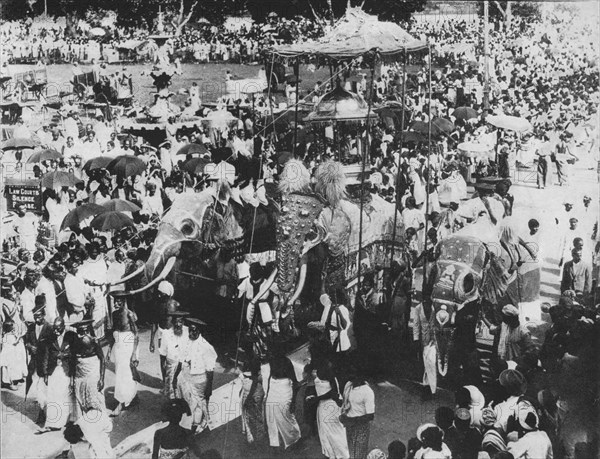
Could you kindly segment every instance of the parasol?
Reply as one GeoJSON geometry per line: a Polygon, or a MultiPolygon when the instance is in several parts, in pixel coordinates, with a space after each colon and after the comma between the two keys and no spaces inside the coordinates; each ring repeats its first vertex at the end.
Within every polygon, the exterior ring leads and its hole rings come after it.
{"type": "Polygon", "coordinates": [[[209,153],[208,149],[204,145],[193,143],[189,143],[180,148],[175,155],[191,155],[196,154],[203,155],[209,153]]]}
{"type": "Polygon", "coordinates": [[[203,120],[208,123],[210,127],[222,129],[228,128],[231,124],[235,123],[237,124],[238,119],[232,115],[229,111],[225,110],[217,110],[209,113],[203,120]]]}
{"type": "Polygon", "coordinates": [[[346,8],[346,13],[325,36],[318,40],[306,40],[295,44],[275,46],[271,52],[287,57],[292,57],[304,55],[313,55],[326,56],[336,59],[354,58],[362,55],[370,51],[376,51],[382,55],[392,55],[407,51],[414,51],[427,48],[427,44],[414,38],[397,24],[390,22],[379,21],[377,17],[366,13],[360,7],[346,8]]]}
{"type": "Polygon", "coordinates": [[[104,29],[100,27],[97,27],[90,29],[89,34],[96,37],[100,37],[105,35],[106,33],[105,29],[104,29]]]}
{"type": "Polygon", "coordinates": [[[118,211],[107,211],[98,215],[91,221],[90,226],[95,229],[101,232],[106,232],[114,230],[119,230],[126,227],[133,227],[135,225],[132,219],[123,213],[118,211]]]}
{"type": "Polygon", "coordinates": [[[37,145],[32,139],[28,138],[12,138],[3,142],[0,146],[0,150],[6,150],[31,149],[35,148],[37,145]]]}
{"type": "Polygon", "coordinates": [[[116,198],[103,203],[101,206],[105,211],[131,212],[137,212],[141,210],[139,206],[129,201],[124,200],[116,198]]]}
{"type": "Polygon", "coordinates": [[[513,116],[503,115],[490,115],[486,117],[486,121],[492,125],[502,129],[511,130],[517,132],[525,132],[533,129],[532,125],[527,119],[513,116]]]}
{"type": "Polygon", "coordinates": [[[63,155],[57,151],[52,149],[45,149],[40,151],[33,153],[27,161],[27,163],[38,163],[47,160],[57,160],[63,157],[63,155]]]}
{"type": "Polygon", "coordinates": [[[107,211],[105,208],[99,205],[91,203],[86,203],[71,210],[64,218],[60,228],[62,232],[62,230],[73,227],[78,227],[80,223],[91,216],[95,216],[107,211]]]}
{"type": "Polygon", "coordinates": [[[458,107],[453,111],[452,116],[457,119],[466,120],[473,119],[478,117],[478,114],[476,110],[470,107],[458,107]]]}
{"type": "Polygon", "coordinates": [[[192,158],[187,161],[182,165],[182,169],[188,172],[193,175],[202,174],[206,165],[211,162],[203,158],[192,158]]]}
{"type": "MultiPolygon", "coordinates": [[[[454,124],[449,120],[442,118],[434,118],[431,123],[431,131],[432,135],[447,134],[451,133],[455,128],[454,124]]],[[[411,125],[411,130],[423,134],[428,134],[429,130],[429,123],[422,121],[416,121],[411,125]]]]}
{"type": "Polygon", "coordinates": [[[130,176],[141,175],[146,169],[146,164],[144,161],[137,157],[129,155],[122,155],[113,159],[106,167],[111,174],[121,178],[130,176]]]}
{"type": "Polygon", "coordinates": [[[85,172],[89,172],[93,170],[106,168],[111,161],[116,158],[104,156],[100,156],[91,159],[86,162],[82,168],[85,172]]]}
{"type": "MultiPolygon", "coordinates": [[[[422,133],[413,131],[404,131],[402,134],[402,139],[403,143],[410,142],[416,142],[414,143],[422,142],[426,140],[425,136],[422,133]]],[[[401,133],[397,133],[394,139],[394,140],[399,142],[401,137],[401,133]]]]}
{"type": "Polygon", "coordinates": [[[373,118],[378,118],[377,114],[373,112],[369,112],[369,107],[365,100],[359,95],[343,89],[339,81],[337,87],[323,96],[315,108],[316,109],[303,120],[312,123],[336,121],[362,121],[367,119],[367,115],[373,118]]]}
{"type": "Polygon", "coordinates": [[[69,173],[61,171],[54,171],[46,174],[42,177],[41,182],[42,187],[54,189],[64,187],[74,187],[78,183],[82,182],[82,180],[69,173]]]}

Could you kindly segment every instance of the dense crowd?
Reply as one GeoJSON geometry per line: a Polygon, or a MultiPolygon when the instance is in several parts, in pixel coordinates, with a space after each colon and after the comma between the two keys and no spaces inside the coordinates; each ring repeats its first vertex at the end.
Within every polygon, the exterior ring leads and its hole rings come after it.
{"type": "MultiPolygon", "coordinates": [[[[201,454],[192,435],[206,428],[217,353],[204,337],[206,324],[192,316],[175,299],[175,287],[164,279],[154,288],[129,296],[150,282],[142,271],[152,249],[162,217],[180,196],[212,191],[217,201],[228,200],[217,190],[226,189],[239,205],[266,211],[279,196],[270,191],[285,178],[285,166],[298,164],[313,178],[321,164],[332,159],[348,164],[360,162],[360,152],[368,151],[369,167],[366,189],[349,189],[350,198],[358,202],[378,196],[397,204],[404,229],[403,258],[390,267],[391,291],[367,273],[354,300],[344,291],[327,292],[320,297],[320,320],[313,324],[320,336],[311,340],[312,359],[299,382],[291,361],[274,345],[291,330],[289,311],[281,310],[268,286],[274,272],[271,260],[220,253],[214,274],[216,295],[224,305],[235,302],[247,307],[241,342],[248,358],[240,372],[243,434],[249,445],[288,449],[302,439],[301,422],[317,437],[327,458],[588,458],[596,446],[587,431],[596,416],[598,390],[596,348],[598,337],[598,221],[596,197],[577,196],[571,164],[577,162],[591,168],[598,164],[598,70],[588,41],[594,30],[558,21],[551,32],[543,22],[516,20],[512,29],[490,33],[490,116],[516,116],[532,125],[525,133],[500,128],[480,117],[484,103],[484,61],[450,51],[435,57],[443,66],[433,74],[433,97],[429,100],[426,68],[407,78],[399,65],[386,64],[374,84],[374,99],[381,105],[400,100],[405,87],[410,129],[407,133],[394,116],[383,116],[366,131],[362,125],[341,128],[337,135],[291,124],[274,131],[265,120],[247,113],[226,126],[167,130],[167,141],[153,146],[135,136],[123,133],[99,111],[94,122],[84,123],[75,110],[58,112],[58,121],[37,131],[42,146],[58,152],[58,156],[38,161],[34,171],[37,178],[70,171],[69,178],[44,188],[41,219],[21,205],[6,223],[14,232],[3,232],[5,257],[13,259],[14,271],[3,276],[2,386],[15,391],[23,381],[40,406],[40,433],[63,429],[76,457],[91,447],[93,457],[113,457],[103,391],[106,362],[115,359],[117,416],[137,400],[139,324],[151,325],[150,352],[159,351],[168,426],[155,432],[153,457],[175,457],[180,454],[201,454]],[[506,277],[538,273],[522,290],[537,301],[540,295],[539,269],[542,257],[559,260],[561,297],[556,304],[535,305],[536,316],[548,312],[552,320],[541,343],[532,339],[521,304],[467,303],[452,316],[454,353],[442,380],[436,356],[439,344],[433,321],[451,318],[434,310],[431,284],[416,285],[417,272],[432,281],[441,242],[462,228],[476,232],[491,228],[512,259],[506,277]],[[369,449],[369,435],[378,405],[368,377],[389,364],[382,350],[399,345],[416,350],[408,359],[424,374],[424,398],[435,396],[439,381],[455,391],[455,406],[443,406],[406,443],[394,438],[386,452],[369,449]],[[521,171],[535,171],[538,188],[552,187],[555,168],[558,186],[565,186],[564,209],[547,229],[539,221],[513,222],[510,215],[519,205],[509,191],[521,171]],[[77,214],[77,209],[92,203],[118,213],[120,223],[109,226],[101,214],[77,214]],[[430,117],[447,121],[433,134],[433,148],[429,152],[424,126],[430,117]],[[540,233],[560,233],[560,246],[546,247],[540,233]],[[56,403],[74,407],[50,418],[48,408],[56,403]],[[304,423],[295,417],[296,403],[303,403],[304,423]],[[179,427],[184,413],[190,418],[191,430],[179,427]],[[459,149],[466,143],[488,147],[472,151],[459,149]],[[466,187],[474,182],[476,192],[469,197],[466,187]],[[495,185],[481,179],[498,175],[495,185]],[[485,333],[490,346],[481,348],[485,333]]],[[[309,22],[273,21],[272,26],[231,33],[217,28],[183,34],[175,45],[200,61],[225,60],[250,61],[266,44],[315,36],[318,31],[309,22]]],[[[412,33],[429,37],[440,49],[472,41],[474,56],[481,56],[479,23],[414,24],[412,33]]],[[[45,31],[35,38],[62,52],[61,60],[73,60],[73,43],[62,42],[62,30],[45,31]]],[[[25,24],[4,24],[2,34],[21,34],[24,43],[34,42],[25,24]]],[[[31,138],[31,128],[20,121],[13,137],[31,138]]],[[[118,38],[140,39],[137,31],[118,38]]],[[[368,96],[366,81],[357,90],[368,96]]],[[[332,80],[315,88],[322,93],[332,80]]],[[[312,102],[313,92],[299,95],[312,102]]]]}
{"type": "MultiPolygon", "coordinates": [[[[105,35],[99,36],[90,34],[91,26],[84,22],[76,25],[74,37],[66,34],[66,24],[54,24],[50,21],[39,24],[24,20],[5,22],[0,25],[0,39],[2,43],[3,60],[13,63],[40,62],[46,63],[97,62],[104,60],[111,62],[122,60],[143,62],[151,60],[156,49],[147,39],[154,32],[141,28],[127,28],[117,27],[108,29],[105,35]]],[[[319,37],[323,30],[314,22],[303,18],[294,20],[271,18],[266,23],[254,23],[247,21],[240,27],[234,29],[203,23],[193,28],[189,27],[177,36],[172,35],[172,47],[175,54],[184,62],[221,62],[244,63],[255,62],[263,50],[276,43],[288,43],[298,40],[319,37]]]]}

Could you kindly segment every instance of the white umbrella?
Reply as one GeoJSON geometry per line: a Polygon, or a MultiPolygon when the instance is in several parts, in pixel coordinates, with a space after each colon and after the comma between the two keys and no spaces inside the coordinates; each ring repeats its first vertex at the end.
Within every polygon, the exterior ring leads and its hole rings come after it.
{"type": "Polygon", "coordinates": [[[533,129],[532,125],[527,119],[513,116],[503,115],[489,115],[486,119],[487,122],[494,126],[500,128],[514,131],[519,133],[528,131],[533,129]]]}
{"type": "Polygon", "coordinates": [[[100,27],[96,27],[91,29],[90,28],[89,34],[95,36],[104,36],[106,33],[105,29],[104,29],[100,27]]]}
{"type": "Polygon", "coordinates": [[[460,151],[465,153],[472,157],[473,156],[480,156],[484,153],[487,153],[489,158],[493,153],[493,147],[487,144],[476,143],[472,142],[465,142],[458,145],[457,148],[460,151]]]}

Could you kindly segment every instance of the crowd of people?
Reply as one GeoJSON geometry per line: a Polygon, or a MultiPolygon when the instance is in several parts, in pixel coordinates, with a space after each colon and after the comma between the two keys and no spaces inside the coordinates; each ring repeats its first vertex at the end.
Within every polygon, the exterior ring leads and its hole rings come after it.
{"type": "MultiPolygon", "coordinates": [[[[207,325],[179,303],[174,285],[165,280],[139,294],[127,294],[149,285],[142,268],[150,255],[161,219],[178,197],[225,186],[234,190],[238,204],[265,210],[276,196],[266,192],[280,181],[286,161],[299,161],[312,177],[320,163],[333,159],[352,165],[366,150],[370,161],[366,189],[351,197],[359,201],[375,194],[397,205],[404,228],[403,258],[389,268],[392,288],[389,292],[368,272],[354,300],[345,291],[325,292],[319,302],[318,339],[311,340],[312,359],[300,382],[292,363],[277,343],[289,330],[289,314],[277,308],[267,286],[274,272],[271,264],[222,252],[217,263],[215,295],[226,304],[236,302],[248,307],[240,342],[247,356],[241,375],[242,434],[250,446],[289,449],[309,433],[319,437],[323,456],[330,458],[588,458],[596,446],[587,431],[593,424],[598,394],[596,347],[598,336],[598,221],[596,197],[577,195],[572,164],[577,161],[589,168],[598,164],[598,70],[588,41],[594,30],[565,21],[554,24],[517,20],[512,29],[490,33],[490,114],[525,118],[533,128],[524,135],[498,128],[479,117],[484,107],[484,63],[448,53],[437,57],[444,66],[433,73],[433,97],[429,100],[426,68],[406,78],[399,65],[385,64],[375,82],[373,98],[382,103],[400,100],[404,87],[412,124],[445,117],[452,127],[435,133],[433,151],[415,128],[411,139],[401,125],[384,117],[369,128],[353,127],[343,135],[312,135],[306,126],[289,125],[279,132],[267,128],[249,112],[225,128],[198,127],[167,132],[167,141],[153,146],[138,137],[122,133],[98,111],[93,122],[82,122],[76,109],[58,112],[58,121],[35,132],[42,146],[58,152],[59,157],[38,162],[33,173],[39,178],[68,171],[69,181],[43,189],[41,217],[20,204],[5,222],[14,232],[3,231],[5,258],[13,260],[14,270],[3,275],[2,348],[0,355],[3,387],[16,391],[22,383],[40,407],[40,434],[63,429],[75,457],[114,457],[110,441],[111,421],[136,402],[141,325],[151,326],[150,352],[158,351],[168,426],[155,432],[153,458],[179,457],[186,453],[218,458],[216,451],[199,451],[194,435],[207,428],[217,352],[207,338],[207,325]],[[542,342],[533,341],[520,304],[490,305],[470,302],[453,314],[453,349],[443,383],[455,391],[454,406],[439,406],[432,421],[419,427],[414,439],[393,439],[386,451],[369,449],[370,432],[376,416],[376,390],[368,378],[385,360],[381,351],[391,342],[418,350],[410,358],[424,374],[425,398],[435,395],[442,372],[431,355],[439,344],[432,322],[442,317],[434,309],[430,284],[417,285],[417,273],[434,280],[439,243],[462,228],[492,228],[512,259],[507,275],[524,277],[525,271],[538,270],[538,277],[521,288],[537,300],[540,292],[539,264],[542,257],[556,259],[560,273],[560,300],[536,309],[550,314],[551,323],[542,342]],[[533,218],[520,227],[510,217],[520,203],[509,193],[521,170],[535,171],[537,187],[565,186],[564,209],[549,229],[533,218]],[[91,224],[93,214],[81,215],[69,226],[63,223],[87,203],[122,212],[133,224],[111,230],[91,224]],[[103,394],[106,363],[115,361],[115,409],[108,414],[103,394]],[[490,146],[486,154],[462,152],[456,147],[464,142],[490,146]],[[561,234],[559,247],[545,247],[539,231],[561,234]],[[134,167],[120,169],[105,158],[133,158],[134,167]],[[475,194],[468,196],[467,185],[496,174],[500,181],[475,183],[475,194]],[[479,340],[485,326],[491,347],[483,352],[479,340]],[[454,116],[457,107],[473,109],[477,116],[454,116]],[[297,404],[303,403],[303,420],[295,416],[297,404]],[[189,430],[179,426],[184,414],[189,420],[189,430]]],[[[320,33],[309,21],[272,20],[272,25],[229,34],[220,29],[183,33],[176,45],[199,61],[230,60],[249,61],[277,35],[288,42],[320,33]]],[[[29,44],[40,41],[37,49],[13,51],[13,58],[61,52],[60,60],[84,60],[58,29],[30,37],[31,29],[20,23],[3,24],[2,34],[29,44]]],[[[455,45],[482,34],[478,23],[415,24],[414,33],[431,38],[438,46],[455,45]]],[[[14,138],[30,138],[34,129],[19,120],[14,138]]],[[[478,38],[474,43],[475,55],[481,55],[478,38]]],[[[357,86],[368,97],[366,81],[357,86]]],[[[201,101],[191,100],[195,113],[201,101]]]]}
{"type": "MultiPolygon", "coordinates": [[[[106,34],[101,36],[90,34],[91,26],[84,22],[77,23],[75,38],[68,35],[66,24],[55,24],[48,22],[37,24],[30,20],[3,22],[0,28],[0,39],[2,43],[2,60],[14,63],[61,63],[129,60],[139,62],[151,60],[156,49],[147,40],[154,31],[141,28],[130,28],[116,27],[112,23],[106,34]]],[[[256,62],[263,50],[277,43],[290,43],[297,40],[314,38],[321,35],[322,29],[316,22],[304,18],[290,19],[271,17],[264,23],[253,23],[247,20],[241,27],[231,28],[202,23],[195,28],[189,28],[179,35],[172,38],[172,50],[184,62],[197,62],[201,63],[216,62],[247,63],[256,62]]]]}

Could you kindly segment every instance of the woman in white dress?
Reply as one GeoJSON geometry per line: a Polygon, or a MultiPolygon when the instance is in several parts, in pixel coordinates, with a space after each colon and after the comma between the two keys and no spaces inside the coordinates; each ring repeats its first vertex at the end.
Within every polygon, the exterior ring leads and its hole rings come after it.
{"type": "Polygon", "coordinates": [[[322,454],[330,459],[345,459],[349,457],[348,445],[345,426],[339,421],[342,401],[338,383],[329,364],[323,364],[317,370],[317,375],[314,381],[318,404],[317,413],[317,422],[319,437],[322,449],[322,454]]]}
{"type": "Polygon", "coordinates": [[[295,374],[292,363],[284,356],[271,358],[270,365],[270,375],[267,382],[265,412],[270,447],[279,447],[281,438],[284,448],[286,449],[295,444],[301,437],[300,428],[294,414],[295,408],[295,398],[297,391],[297,383],[295,374]]]}

